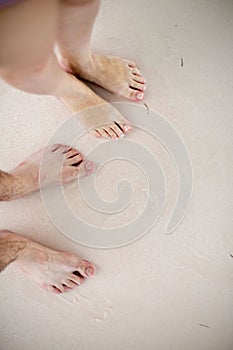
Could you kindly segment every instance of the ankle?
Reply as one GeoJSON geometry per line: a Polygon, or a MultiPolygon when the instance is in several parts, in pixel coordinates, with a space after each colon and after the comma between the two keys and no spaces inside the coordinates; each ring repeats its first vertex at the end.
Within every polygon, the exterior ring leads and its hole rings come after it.
{"type": "Polygon", "coordinates": [[[89,71],[93,70],[94,66],[93,55],[90,49],[79,52],[76,56],[70,55],[63,55],[59,54],[58,56],[58,60],[62,68],[71,73],[73,72],[77,73],[82,71],[85,70],[89,71]]]}

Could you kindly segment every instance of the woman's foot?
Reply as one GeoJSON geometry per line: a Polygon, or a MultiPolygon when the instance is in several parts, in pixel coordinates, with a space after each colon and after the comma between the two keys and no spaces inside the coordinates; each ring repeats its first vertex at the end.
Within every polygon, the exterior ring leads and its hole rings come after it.
{"type": "Polygon", "coordinates": [[[13,261],[27,276],[45,290],[58,294],[65,292],[67,292],[83,283],[86,277],[91,277],[95,271],[95,267],[89,261],[80,259],[73,254],[66,252],[53,250],[21,236],[7,231],[0,233],[0,240],[1,246],[5,246],[4,250],[6,255],[8,255],[5,260],[11,262],[13,261]],[[9,260],[9,255],[13,256],[11,260],[9,260]]]}
{"type": "Polygon", "coordinates": [[[144,92],[146,89],[146,80],[142,77],[141,73],[134,62],[122,58],[91,53],[87,59],[78,59],[80,58],[69,59],[59,56],[57,57],[62,68],[71,73],[89,81],[93,82],[102,87],[129,100],[138,101],[143,100],[144,92]]]}
{"type": "Polygon", "coordinates": [[[80,152],[69,146],[68,146],[58,144],[50,146],[31,155],[24,161],[11,171],[8,173],[12,175],[11,192],[10,200],[18,198],[33,192],[37,191],[42,187],[58,184],[62,181],[63,183],[67,183],[75,179],[78,175],[83,176],[91,174],[95,168],[92,162],[84,160],[80,152]],[[43,162],[41,163],[42,158],[43,162]]]}
{"type": "Polygon", "coordinates": [[[65,97],[60,97],[61,99],[67,106],[72,112],[76,113],[81,127],[97,138],[112,139],[116,139],[124,136],[124,134],[129,132],[131,128],[130,126],[130,122],[120,114],[120,112],[110,104],[96,94],[85,84],[68,73],[76,82],[75,92],[70,89],[71,93],[65,97]]]}

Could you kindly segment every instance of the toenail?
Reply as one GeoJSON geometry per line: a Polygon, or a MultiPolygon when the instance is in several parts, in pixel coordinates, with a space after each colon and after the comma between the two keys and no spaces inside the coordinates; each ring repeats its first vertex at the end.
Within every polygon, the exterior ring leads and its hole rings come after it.
{"type": "Polygon", "coordinates": [[[132,128],[128,125],[125,125],[124,127],[124,131],[126,131],[126,132],[130,130],[132,128]]]}
{"type": "Polygon", "coordinates": [[[86,162],[85,165],[85,169],[88,170],[88,171],[93,169],[93,164],[90,162],[86,162]]]}
{"type": "Polygon", "coordinates": [[[142,98],[143,100],[143,93],[138,93],[137,96],[137,98],[141,100],[142,98]]]}
{"type": "Polygon", "coordinates": [[[88,267],[88,269],[87,267],[85,271],[88,276],[89,276],[93,275],[94,271],[94,269],[90,267],[88,267]]]}
{"type": "Polygon", "coordinates": [[[123,138],[125,136],[122,132],[122,134],[120,134],[120,138],[123,138]]]}

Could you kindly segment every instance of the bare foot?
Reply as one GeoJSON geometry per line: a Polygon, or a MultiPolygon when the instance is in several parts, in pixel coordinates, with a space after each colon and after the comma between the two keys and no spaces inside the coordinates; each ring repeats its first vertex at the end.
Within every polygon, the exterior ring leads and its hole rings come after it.
{"type": "Polygon", "coordinates": [[[93,172],[94,166],[92,162],[83,160],[83,156],[75,149],[69,146],[57,144],[56,145],[50,146],[33,154],[11,171],[8,173],[12,175],[12,197],[9,199],[15,199],[39,190],[39,187],[43,187],[52,185],[59,184],[62,179],[63,184],[75,179],[78,175],[83,176],[88,175],[93,172]],[[41,162],[43,156],[43,162],[41,162]]]}
{"type": "Polygon", "coordinates": [[[14,246],[16,247],[20,244],[21,248],[20,252],[18,252],[14,262],[27,276],[41,287],[46,290],[57,294],[69,291],[84,282],[85,278],[93,275],[95,271],[95,266],[86,260],[82,260],[73,254],[66,252],[53,250],[21,236],[21,235],[10,233],[3,239],[8,242],[6,244],[6,251],[10,245],[12,250],[14,246]]]}
{"type": "Polygon", "coordinates": [[[135,101],[142,100],[144,96],[144,92],[146,88],[145,81],[135,63],[129,60],[116,57],[103,55],[92,53],[87,61],[81,61],[77,59],[69,60],[60,56],[58,58],[62,68],[71,73],[76,74],[82,78],[95,83],[104,88],[127,99],[135,101]]]}
{"type": "Polygon", "coordinates": [[[110,104],[96,94],[85,84],[81,81],[77,79],[72,76],[72,77],[76,82],[76,90],[72,92],[69,96],[64,97],[60,97],[61,99],[68,107],[72,112],[76,113],[81,127],[86,130],[95,137],[107,139],[116,139],[122,137],[131,130],[130,122],[120,114],[120,112],[110,104]]]}

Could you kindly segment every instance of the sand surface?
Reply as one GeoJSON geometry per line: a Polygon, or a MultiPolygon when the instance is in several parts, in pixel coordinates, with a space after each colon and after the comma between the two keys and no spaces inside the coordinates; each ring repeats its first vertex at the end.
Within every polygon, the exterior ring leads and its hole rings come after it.
{"type": "MultiPolygon", "coordinates": [[[[121,350],[231,350],[233,346],[232,259],[228,253],[233,253],[232,226],[233,192],[233,176],[232,153],[233,148],[232,99],[232,36],[233,22],[232,18],[233,2],[227,1],[146,0],[112,1],[104,0],[96,23],[92,46],[100,52],[123,56],[135,60],[147,79],[146,104],[164,116],[178,131],[188,148],[193,168],[193,196],[185,218],[172,235],[166,235],[165,230],[176,199],[178,188],[178,177],[171,158],[159,141],[138,129],[129,136],[131,140],[147,146],[160,163],[167,181],[167,194],[164,209],[158,222],[144,237],[125,247],[111,250],[95,249],[82,246],[68,239],[51,223],[38,193],[10,203],[0,203],[0,227],[13,230],[56,249],[69,250],[94,262],[97,267],[96,277],[88,281],[78,290],[62,296],[49,295],[27,280],[13,265],[0,274],[0,350],[100,350],[104,349],[121,350]]],[[[0,165],[2,170],[9,170],[31,153],[45,146],[54,132],[70,115],[65,106],[56,98],[31,95],[16,90],[0,82],[0,105],[1,113],[0,136],[0,165]]],[[[100,226],[117,227],[133,220],[139,215],[146,201],[146,183],[144,175],[135,165],[123,160],[116,160],[102,169],[97,180],[97,190],[107,201],[117,199],[115,188],[119,178],[126,178],[134,187],[132,202],[125,212],[116,215],[94,213],[86,208],[79,196],[79,190],[73,185],[67,185],[65,192],[73,210],[79,211],[85,220],[100,226]]],[[[85,136],[78,147],[85,153],[100,142],[85,136]]],[[[100,89],[94,88],[109,101],[124,101],[100,89]]]]}

